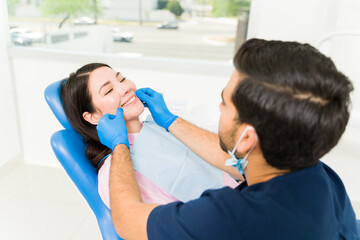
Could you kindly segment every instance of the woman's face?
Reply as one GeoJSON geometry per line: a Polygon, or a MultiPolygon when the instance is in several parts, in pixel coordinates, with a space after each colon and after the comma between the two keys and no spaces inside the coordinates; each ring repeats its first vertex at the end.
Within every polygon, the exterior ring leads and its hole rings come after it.
{"type": "Polygon", "coordinates": [[[83,115],[84,119],[96,125],[102,116],[107,113],[115,115],[119,107],[122,107],[124,111],[124,118],[126,122],[133,119],[138,119],[138,117],[144,110],[144,106],[135,94],[136,90],[135,84],[120,73],[113,70],[113,69],[106,67],[100,67],[92,72],[89,76],[88,86],[94,107],[96,109],[94,113],[85,112],[83,115]]]}

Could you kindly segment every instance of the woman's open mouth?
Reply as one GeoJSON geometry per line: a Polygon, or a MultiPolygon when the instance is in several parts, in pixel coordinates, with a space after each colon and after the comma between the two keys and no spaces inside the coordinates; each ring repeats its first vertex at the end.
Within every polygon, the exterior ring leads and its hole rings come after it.
{"type": "Polygon", "coordinates": [[[135,99],[136,101],[136,96],[134,96],[131,98],[123,104],[122,103],[121,107],[125,107],[132,103],[136,102],[135,99]]]}

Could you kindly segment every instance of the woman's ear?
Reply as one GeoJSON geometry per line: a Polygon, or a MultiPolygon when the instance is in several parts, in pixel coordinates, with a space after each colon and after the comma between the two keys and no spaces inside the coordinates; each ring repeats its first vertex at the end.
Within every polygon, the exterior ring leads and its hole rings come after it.
{"type": "Polygon", "coordinates": [[[98,113],[94,113],[84,112],[83,114],[83,118],[88,122],[94,125],[97,125],[101,117],[98,113]]]}

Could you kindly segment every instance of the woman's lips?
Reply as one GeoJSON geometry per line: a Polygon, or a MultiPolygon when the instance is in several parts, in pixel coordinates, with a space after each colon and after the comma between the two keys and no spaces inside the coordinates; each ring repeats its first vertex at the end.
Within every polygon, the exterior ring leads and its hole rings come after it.
{"type": "Polygon", "coordinates": [[[123,108],[133,104],[137,102],[137,100],[138,100],[136,96],[134,94],[134,96],[124,103],[121,107],[123,107],[123,108]]]}

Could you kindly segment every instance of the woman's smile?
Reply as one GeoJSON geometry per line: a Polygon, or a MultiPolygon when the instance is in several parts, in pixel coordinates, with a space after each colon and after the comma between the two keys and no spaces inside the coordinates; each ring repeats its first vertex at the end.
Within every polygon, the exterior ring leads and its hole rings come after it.
{"type": "Polygon", "coordinates": [[[136,103],[138,99],[137,98],[135,95],[132,97],[123,104],[122,103],[121,107],[125,107],[131,104],[136,103]]]}

